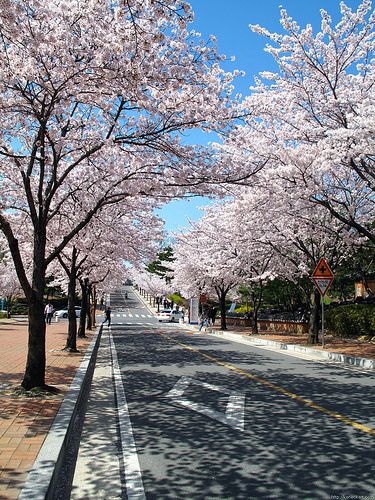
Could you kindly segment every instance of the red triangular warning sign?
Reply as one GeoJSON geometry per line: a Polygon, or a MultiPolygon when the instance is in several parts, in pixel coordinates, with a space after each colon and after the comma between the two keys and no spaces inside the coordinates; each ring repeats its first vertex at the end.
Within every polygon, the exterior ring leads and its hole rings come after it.
{"type": "Polygon", "coordinates": [[[328,264],[324,258],[321,258],[312,275],[315,278],[321,277],[328,278],[333,278],[333,274],[328,264]]]}

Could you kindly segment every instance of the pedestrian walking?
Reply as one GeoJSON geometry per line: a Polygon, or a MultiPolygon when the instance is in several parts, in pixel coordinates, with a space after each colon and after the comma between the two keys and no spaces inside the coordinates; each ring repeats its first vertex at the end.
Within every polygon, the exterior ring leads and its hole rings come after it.
{"type": "Polygon", "coordinates": [[[45,312],[45,318],[46,324],[51,324],[52,317],[53,315],[54,309],[51,303],[49,302],[45,307],[44,314],[45,312]]]}
{"type": "Polygon", "coordinates": [[[213,326],[215,323],[216,318],[216,314],[217,310],[216,307],[212,307],[210,310],[210,321],[213,326]]]}
{"type": "Polygon", "coordinates": [[[204,313],[202,313],[202,314],[199,318],[199,326],[198,330],[199,332],[201,331],[204,326],[206,331],[207,330],[208,324],[208,319],[204,313]]]}
{"type": "Polygon", "coordinates": [[[105,311],[105,320],[103,322],[103,326],[104,324],[104,323],[108,322],[108,328],[111,324],[111,308],[109,307],[107,307],[105,311]]]}

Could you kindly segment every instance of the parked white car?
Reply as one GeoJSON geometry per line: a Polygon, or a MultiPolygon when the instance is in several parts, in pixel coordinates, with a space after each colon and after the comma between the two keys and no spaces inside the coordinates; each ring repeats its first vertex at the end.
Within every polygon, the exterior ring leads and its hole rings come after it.
{"type": "MultiPolygon", "coordinates": [[[[54,317],[63,318],[67,318],[68,316],[68,310],[66,309],[61,310],[55,311],[54,316],[54,317]]],[[[79,306],[75,306],[75,311],[77,319],[79,316],[80,318],[81,307],[79,306]]]]}
{"type": "Polygon", "coordinates": [[[160,311],[160,312],[156,314],[156,318],[157,318],[159,322],[179,322],[179,320],[183,318],[183,314],[179,311],[169,309],[165,309],[160,311]]]}

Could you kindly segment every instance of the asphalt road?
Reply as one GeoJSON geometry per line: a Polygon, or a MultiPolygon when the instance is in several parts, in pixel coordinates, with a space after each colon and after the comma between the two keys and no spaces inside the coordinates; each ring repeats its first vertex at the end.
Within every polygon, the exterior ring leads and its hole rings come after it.
{"type": "MultiPolygon", "coordinates": [[[[128,300],[124,290],[111,294],[112,328],[103,327],[103,354],[107,349],[114,364],[115,397],[102,395],[110,386],[111,374],[102,375],[98,382],[102,410],[96,410],[94,395],[91,412],[91,434],[83,436],[83,456],[91,446],[91,461],[86,477],[75,479],[72,498],[223,499],[339,499],[351,498],[375,499],[374,461],[375,457],[375,387],[373,374],[352,368],[310,361],[205,335],[193,335],[177,325],[159,323],[127,286],[128,300]],[[98,430],[104,428],[108,435],[98,438],[98,430]],[[112,415],[114,405],[118,408],[117,416],[112,415]]],[[[109,364],[103,359],[103,371],[109,364]]]]}

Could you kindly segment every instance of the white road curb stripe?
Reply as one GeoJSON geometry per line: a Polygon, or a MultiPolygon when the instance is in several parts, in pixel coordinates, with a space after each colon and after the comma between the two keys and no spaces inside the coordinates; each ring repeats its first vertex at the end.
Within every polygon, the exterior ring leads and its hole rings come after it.
{"type": "Polygon", "coordinates": [[[112,357],[113,375],[114,379],[118,410],[118,414],[121,442],[122,454],[124,463],[125,475],[125,481],[128,499],[130,500],[137,499],[146,499],[136,447],[134,440],[131,422],[126,398],[121,376],[116,350],[113,339],[112,333],[110,331],[109,336],[112,357]]]}

